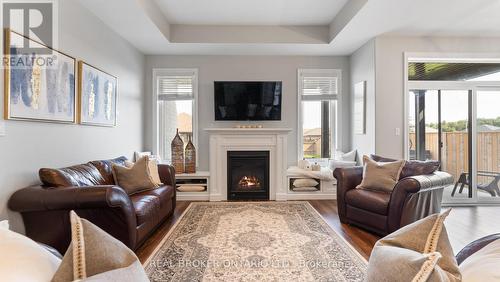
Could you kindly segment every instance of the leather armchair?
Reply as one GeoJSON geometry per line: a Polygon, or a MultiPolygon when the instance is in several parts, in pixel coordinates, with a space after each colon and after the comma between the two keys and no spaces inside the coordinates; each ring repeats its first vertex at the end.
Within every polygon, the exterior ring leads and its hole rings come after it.
{"type": "MultiPolygon", "coordinates": [[[[175,181],[175,172],[172,166],[162,164],[158,166],[160,176],[163,186],[137,194],[129,195],[120,187],[114,184],[109,175],[110,163],[116,160],[98,161],[62,169],[52,171],[50,176],[54,178],[54,171],[77,172],[80,182],[85,182],[84,175],[98,176],[103,185],[89,185],[58,187],[43,185],[35,185],[16,191],[11,197],[8,204],[10,209],[21,213],[25,227],[26,235],[36,241],[53,247],[61,253],[65,252],[71,240],[71,231],[68,211],[73,210],[81,217],[90,221],[134,250],[138,248],[158,226],[174,212],[176,202],[175,181]],[[108,167],[98,166],[104,162],[108,162],[108,167]]],[[[75,178],[70,178],[66,182],[70,183],[75,178]]]]}
{"type": "Polygon", "coordinates": [[[391,193],[360,189],[356,189],[356,186],[360,184],[362,180],[363,170],[362,166],[352,168],[338,168],[334,170],[334,175],[337,180],[337,193],[338,211],[341,222],[358,226],[380,235],[386,235],[393,232],[401,227],[432,214],[440,211],[443,190],[445,186],[453,183],[453,179],[450,174],[443,172],[437,171],[429,175],[410,176],[399,180],[391,193]]]}

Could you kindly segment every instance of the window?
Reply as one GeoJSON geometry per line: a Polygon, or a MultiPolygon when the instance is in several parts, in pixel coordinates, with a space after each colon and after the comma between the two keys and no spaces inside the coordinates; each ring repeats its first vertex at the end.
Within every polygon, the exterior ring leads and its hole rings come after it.
{"type": "Polygon", "coordinates": [[[198,86],[197,81],[198,72],[197,69],[155,69],[153,73],[155,89],[155,126],[156,130],[154,139],[156,143],[155,147],[162,160],[169,162],[171,161],[171,142],[175,135],[177,129],[185,144],[186,144],[190,138],[197,148],[197,116],[196,103],[198,86]]]}
{"type": "Polygon", "coordinates": [[[299,142],[299,158],[313,159],[322,158],[331,158],[337,146],[336,142],[337,130],[336,126],[337,110],[337,101],[339,97],[341,74],[341,70],[327,69],[298,69],[298,108],[299,118],[298,122],[299,142]]]}

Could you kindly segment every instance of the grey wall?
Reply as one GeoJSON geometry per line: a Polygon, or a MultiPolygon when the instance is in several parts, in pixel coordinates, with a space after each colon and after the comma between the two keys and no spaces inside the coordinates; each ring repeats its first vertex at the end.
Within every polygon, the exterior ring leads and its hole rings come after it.
{"type": "Polygon", "coordinates": [[[403,146],[404,140],[403,132],[404,124],[404,52],[446,53],[451,54],[465,54],[469,53],[472,56],[479,56],[485,58],[500,58],[500,38],[464,38],[456,37],[452,38],[438,37],[376,37],[376,110],[376,152],[387,157],[401,158],[405,155],[403,146]],[[395,136],[396,128],[400,128],[401,132],[401,136],[395,136]]]}
{"type": "Polygon", "coordinates": [[[146,147],[152,150],[152,115],[151,111],[152,105],[152,68],[199,68],[199,111],[198,120],[199,138],[197,151],[199,155],[199,170],[208,170],[208,146],[209,138],[207,133],[202,129],[214,127],[233,127],[237,124],[243,124],[243,122],[214,122],[213,97],[213,81],[220,80],[274,80],[283,81],[282,121],[255,122],[258,124],[262,124],[266,127],[285,127],[293,129],[288,138],[288,158],[289,164],[296,164],[297,158],[297,68],[333,68],[342,70],[342,94],[344,98],[342,102],[342,126],[344,130],[340,137],[343,144],[341,149],[349,149],[350,145],[349,117],[350,113],[349,86],[350,82],[349,75],[349,57],[313,57],[291,56],[146,56],[146,91],[147,101],[145,114],[146,142],[146,147]]]}
{"type": "MultiPolygon", "coordinates": [[[[134,150],[143,149],[143,118],[144,56],[128,43],[105,26],[102,22],[74,0],[59,1],[59,49],[76,58],[81,59],[118,77],[118,126],[114,128],[20,121],[6,121],[6,136],[0,138],[0,218],[9,218],[14,229],[22,230],[20,216],[7,210],[6,203],[12,193],[18,189],[38,182],[38,168],[43,167],[60,167],[89,161],[89,160],[115,157],[121,155],[131,156],[134,150]]],[[[0,81],[3,87],[3,75],[0,81]]]]}
{"type": "MultiPolygon", "coordinates": [[[[375,40],[371,40],[354,52],[350,57],[350,61],[351,93],[354,93],[354,85],[359,82],[366,81],[366,134],[363,135],[355,134],[352,129],[352,148],[357,149],[358,151],[358,156],[361,157],[365,154],[375,153],[375,79],[375,40]]],[[[353,99],[351,99],[351,113],[353,113],[353,99]]],[[[353,128],[352,122],[355,118],[351,117],[351,128],[353,128]]]]}

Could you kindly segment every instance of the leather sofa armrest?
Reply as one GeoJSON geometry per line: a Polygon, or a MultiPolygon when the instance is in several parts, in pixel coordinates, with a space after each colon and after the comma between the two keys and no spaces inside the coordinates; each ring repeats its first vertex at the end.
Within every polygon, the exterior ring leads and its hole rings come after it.
{"type": "Polygon", "coordinates": [[[459,265],[466,259],[487,245],[493,242],[493,241],[500,240],[500,233],[496,233],[498,234],[494,234],[481,238],[470,243],[461,250],[456,256],[457,261],[459,265]]]}
{"type": "Polygon", "coordinates": [[[176,180],[175,179],[175,170],[173,166],[166,164],[159,164],[158,166],[158,170],[160,178],[160,179],[164,185],[169,185],[175,187],[176,180]]]}
{"type": "Polygon", "coordinates": [[[100,186],[73,187],[55,188],[46,188],[39,186],[32,186],[16,191],[9,200],[9,208],[14,211],[21,212],[47,211],[54,210],[94,209],[97,208],[121,208],[131,214],[135,220],[135,214],[133,206],[130,199],[125,191],[121,187],[110,185],[104,185],[100,186]]]}
{"type": "Polygon", "coordinates": [[[350,190],[355,188],[361,183],[363,174],[363,169],[362,165],[357,167],[345,168],[338,168],[334,170],[333,174],[337,181],[337,200],[339,217],[342,223],[347,223],[346,213],[346,209],[345,194],[350,190]]]}
{"type": "MultiPolygon", "coordinates": [[[[388,216],[388,229],[390,233],[397,230],[406,219],[402,217],[406,205],[410,196],[414,194],[422,194],[422,200],[430,202],[424,203],[414,203],[415,206],[425,210],[415,210],[414,212],[424,215],[428,213],[424,211],[432,211],[439,212],[438,207],[433,205],[430,200],[432,200],[432,194],[435,195],[442,192],[445,186],[453,183],[453,177],[445,172],[437,171],[429,175],[421,175],[409,177],[400,180],[395,186],[391,194],[388,216]],[[426,196],[423,194],[429,194],[426,196]]],[[[411,217],[415,219],[422,217],[419,215],[411,217]]],[[[441,193],[438,202],[440,205],[442,193],[441,193]]],[[[420,199],[416,199],[417,202],[420,199]]]]}
{"type": "Polygon", "coordinates": [[[71,240],[71,231],[69,221],[69,210],[75,210],[79,216],[92,222],[108,233],[121,241],[133,250],[136,246],[137,226],[136,214],[132,203],[126,192],[121,187],[110,185],[73,187],[47,188],[38,186],[32,186],[16,191],[9,200],[8,205],[10,209],[22,214],[27,236],[38,242],[46,244],[55,248],[61,253],[65,252],[71,240]],[[47,224],[57,224],[58,224],[47,229],[47,224]]]}

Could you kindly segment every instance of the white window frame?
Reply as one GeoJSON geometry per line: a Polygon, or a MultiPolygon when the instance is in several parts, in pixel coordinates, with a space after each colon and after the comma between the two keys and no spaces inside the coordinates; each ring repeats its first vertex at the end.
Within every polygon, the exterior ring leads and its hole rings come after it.
{"type": "MultiPolygon", "coordinates": [[[[154,154],[159,154],[159,122],[158,99],[159,78],[163,76],[190,75],[194,76],[193,82],[192,113],[193,111],[192,122],[192,126],[193,136],[192,141],[196,149],[198,149],[198,91],[199,85],[198,68],[153,68],[152,83],[153,92],[152,107],[153,133],[152,131],[153,144],[153,148],[152,150],[154,154]]],[[[198,156],[199,154],[196,154],[196,164],[199,165],[198,156]]],[[[186,100],[181,98],[175,98],[171,101],[182,100],[186,100]]]]}
{"type": "Polygon", "coordinates": [[[339,144],[342,129],[339,120],[342,115],[342,70],[338,69],[305,69],[299,68],[297,72],[297,130],[298,158],[299,160],[303,159],[303,126],[302,101],[321,101],[323,100],[336,101],[336,106],[331,105],[330,110],[331,114],[330,115],[331,135],[330,137],[333,145],[330,149],[331,153],[330,158],[333,158],[333,156],[338,149],[342,147],[342,144],[339,144]],[[306,76],[316,76],[318,75],[322,75],[326,76],[337,77],[337,94],[331,95],[308,95],[306,99],[303,99],[303,82],[302,78],[306,76]],[[320,99],[322,98],[329,98],[327,99],[320,99]]]}

